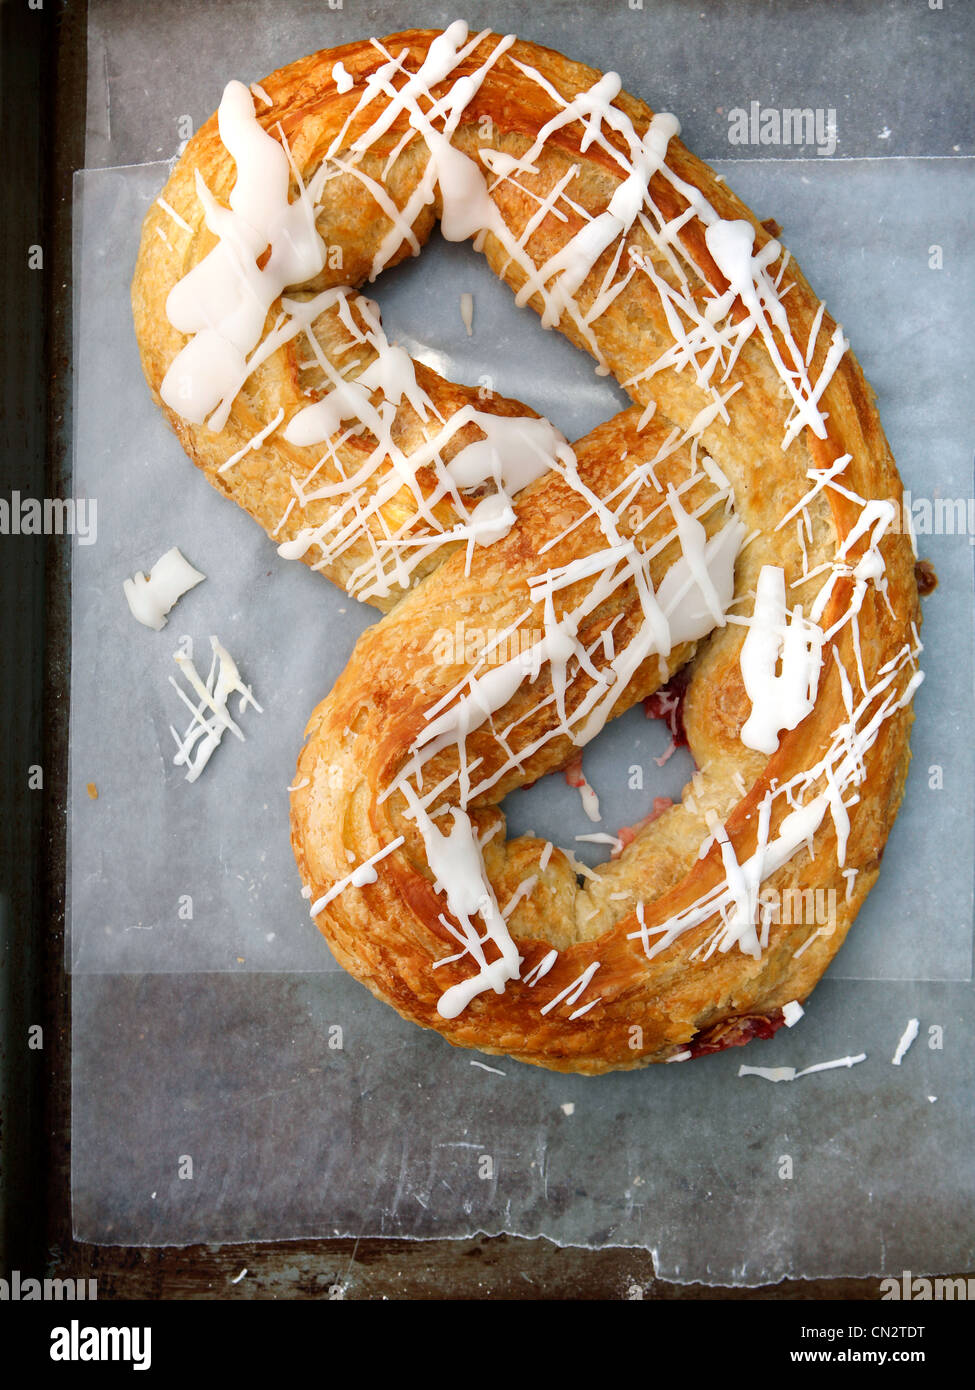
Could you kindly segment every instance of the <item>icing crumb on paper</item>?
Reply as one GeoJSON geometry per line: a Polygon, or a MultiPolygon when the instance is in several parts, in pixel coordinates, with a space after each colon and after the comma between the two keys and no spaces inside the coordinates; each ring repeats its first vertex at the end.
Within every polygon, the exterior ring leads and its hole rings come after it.
{"type": "Polygon", "coordinates": [[[168,613],[182,596],[207,577],[193,567],[176,547],[171,547],[152,567],[147,578],[140,570],[130,579],[123,580],[123,591],[131,613],[143,625],[158,631],[166,625],[168,613]]]}
{"type": "Polygon", "coordinates": [[[169,728],[177,745],[174,765],[187,767],[185,781],[196,782],[226,731],[230,730],[240,741],[244,741],[244,734],[229,712],[229,698],[234,693],[239,694],[238,716],[251,704],[259,713],[263,713],[250,688],[243,683],[237,666],[230,654],[215,636],[210,636],[210,642],[213,655],[206,682],[202,680],[191,658],[182,652],[175,653],[174,658],[184,678],[198,697],[199,703],[195,704],[172,676],[168,678],[193,717],[182,737],[173,726],[169,728]]]}
{"type": "Polygon", "coordinates": [[[737,1076],[756,1076],[772,1082],[792,1081],[814,1073],[841,1068],[849,1068],[866,1060],[866,1054],[858,1054],[812,1065],[800,1070],[790,1066],[766,1068],[740,1065],[737,1076]]]}
{"type": "Polygon", "coordinates": [[[898,1043],[892,1059],[892,1065],[900,1067],[904,1057],[917,1037],[919,1030],[919,1020],[915,1018],[910,1018],[898,1043]]]}

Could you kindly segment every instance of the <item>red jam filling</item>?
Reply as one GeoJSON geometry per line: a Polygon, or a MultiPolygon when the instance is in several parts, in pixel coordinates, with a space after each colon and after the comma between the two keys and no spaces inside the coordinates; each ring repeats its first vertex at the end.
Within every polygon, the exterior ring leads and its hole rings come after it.
{"type": "Polygon", "coordinates": [[[769,1039],[784,1025],[785,1019],[781,1009],[764,1016],[750,1016],[728,1020],[702,1032],[685,1046],[693,1058],[719,1052],[732,1047],[742,1046],[756,1038],[769,1039]]]}
{"type": "Polygon", "coordinates": [[[687,746],[687,738],[683,720],[683,706],[689,680],[689,672],[687,667],[683,667],[671,677],[670,681],[643,701],[644,712],[648,718],[655,718],[665,721],[675,746],[680,747],[687,746]]]}

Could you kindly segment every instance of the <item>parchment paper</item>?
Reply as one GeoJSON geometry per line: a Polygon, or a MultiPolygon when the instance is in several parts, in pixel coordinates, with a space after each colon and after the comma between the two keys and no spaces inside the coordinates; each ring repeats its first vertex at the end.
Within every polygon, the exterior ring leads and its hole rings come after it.
{"type": "MultiPolygon", "coordinates": [[[[326,42],[451,18],[436,7],[230,5],[140,7],[99,2],[90,11],[89,166],[77,179],[75,493],[98,498],[98,543],[74,548],[69,963],[73,971],[73,1199],[76,1236],[90,1240],[154,1244],[349,1233],[452,1237],[501,1230],[588,1245],[648,1245],[663,1277],[753,1283],[781,1277],[965,1267],[972,1239],[962,1216],[970,1196],[973,769],[972,549],[967,534],[918,538],[941,581],[926,607],[912,774],[878,885],[800,1026],[768,1043],[687,1066],[595,1080],[556,1077],[505,1060],[477,1058],[403,1023],[337,969],[307,913],[288,844],[287,791],[307,717],[345,665],[356,636],[377,616],[298,564],[285,563],[250,519],[204,484],[147,397],[131,327],[127,296],[142,215],[166,178],[166,163],[108,165],[176,152],[159,103],[208,115],[230,75],[249,79],[326,42]],[[220,635],[265,710],[242,716],[245,744],[227,737],[197,784],[184,783],[167,726],[187,723],[169,679],[175,646],[188,635],[205,670],[209,633],[220,635]],[[139,627],[126,610],[121,581],[174,545],[209,577],[180,602],[162,634],[139,627]],[[737,1074],[738,1065],[803,1065],[864,1051],[864,1064],[779,1085],[737,1074]],[[165,12],[173,72],[145,67],[159,13],[165,12]],[[921,1036],[899,1069],[889,1062],[909,1017],[921,1018],[921,1036]]],[[[759,215],[775,215],[802,269],[841,319],[873,385],[905,485],[918,497],[968,498],[972,491],[968,406],[972,358],[963,309],[975,289],[969,234],[973,166],[965,160],[797,160],[714,162],[759,215]],[[927,268],[931,244],[943,247],[943,270],[927,268]]],[[[470,249],[435,241],[415,260],[374,285],[388,335],[454,379],[474,383],[485,373],[576,438],[626,403],[619,390],[512,298],[470,249]],[[469,339],[458,310],[461,292],[474,293],[474,336],[469,339]]],[[[565,4],[556,37],[552,5],[520,17],[520,32],[622,71],[636,91],[682,115],[704,111],[697,65],[662,64],[650,40],[661,17],[608,9],[605,27],[585,23],[593,8],[565,4]]],[[[645,814],[655,795],[677,796],[691,768],[685,753],[656,768],[668,735],[638,709],[608,728],[584,760],[610,831],[645,814]],[[632,765],[643,767],[643,791],[627,787],[632,765]]],[[[511,834],[531,828],[595,862],[605,853],[572,840],[592,829],[573,790],[556,775],[505,802],[511,834]]],[[[506,27],[506,6],[469,6],[470,23],[506,27]]],[[[805,91],[801,61],[788,104],[817,104],[805,91]]]]}

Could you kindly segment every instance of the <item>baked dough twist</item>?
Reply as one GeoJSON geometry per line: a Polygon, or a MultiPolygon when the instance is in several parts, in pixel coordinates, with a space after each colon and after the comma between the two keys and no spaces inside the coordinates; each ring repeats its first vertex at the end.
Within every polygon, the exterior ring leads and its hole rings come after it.
{"type": "Polygon", "coordinates": [[[844,337],[779,242],[677,138],[677,123],[621,91],[619,81],[535,45],[455,26],[357,43],[294,62],[252,90],[231,83],[216,115],[193,138],[147,217],[132,294],[146,378],[191,458],[282,545],[388,615],[362,635],[339,682],[311,716],[292,795],[292,842],[313,915],[339,961],[380,999],[453,1042],[561,1070],[595,1073],[702,1053],[775,1031],[788,1004],[805,999],[836,952],[875,878],[905,781],[920,620],[911,543],[898,529],[900,484],[868,387],[844,337]],[[376,306],[353,289],[420,248],[438,218],[448,239],[471,239],[517,296],[615,375],[635,404],[572,446],[523,405],[449,383],[386,341],[376,306]],[[622,837],[618,855],[594,872],[532,836],[506,841],[500,802],[509,790],[566,765],[612,716],[661,690],[675,709],[680,673],[683,728],[698,768],[680,803],[622,837]]]}

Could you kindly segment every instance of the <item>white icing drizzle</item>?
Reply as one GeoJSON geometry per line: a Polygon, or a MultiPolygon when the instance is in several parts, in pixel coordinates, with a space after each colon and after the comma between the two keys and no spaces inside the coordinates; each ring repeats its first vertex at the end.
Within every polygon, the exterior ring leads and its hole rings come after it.
{"type": "MultiPolygon", "coordinates": [[[[561,1003],[574,1005],[588,987],[601,963],[595,960],[581,974],[540,1009],[540,1014],[545,1016],[561,1003]]],[[[600,1001],[594,1000],[592,1004],[600,1001]]]]}
{"type": "Polygon", "coordinates": [[[743,1065],[739,1066],[738,1077],[755,1076],[772,1082],[792,1081],[811,1074],[841,1068],[849,1068],[866,1060],[866,1054],[859,1054],[815,1064],[800,1070],[790,1066],[772,1068],[754,1067],[743,1065]]]}
{"type": "Polygon", "coordinates": [[[282,406],[269,423],[256,433],[237,451],[221,464],[217,470],[218,474],[223,474],[242,459],[248,452],[256,451],[283,421],[285,413],[282,406]]]}
{"type": "MultiPolygon", "coordinates": [[[[826,309],[820,304],[801,349],[782,304],[788,255],[774,239],[758,249],[751,223],[722,220],[702,194],[668,167],[665,157],[680,124],[661,112],[641,137],[615,101],[621,79],[609,72],[567,101],[535,68],[510,60],[552,101],[556,111],[521,157],[481,148],[478,159],[494,180],[490,190],[480,166],[451,144],[466,108],[513,38],[497,40],[480,67],[432,94],[486,39],[458,21],[434,39],[416,72],[373,41],[384,62],[366,80],[316,174],[305,189],[284,145],[262,130],[243,84],[229,83],[219,109],[220,134],[238,169],[229,209],[219,206],[198,176],[197,192],[218,246],[169,294],[169,321],[190,338],[165,375],[162,398],[186,419],[220,431],[248,375],[288,340],[302,333],[330,388],[322,399],[291,416],[283,435],[296,448],[328,447],[295,491],[278,529],[298,506],[329,499],[328,520],[302,529],[279,550],[298,559],[315,546],[325,567],[365,538],[370,552],[346,581],[361,598],[386,597],[444,543],[490,544],[511,530],[519,489],[552,467],[585,499],[607,538],[602,552],[533,579],[529,598],[544,611],[544,636],[529,652],[484,672],[480,667],[434,708],[399,777],[382,795],[402,789],[455,924],[443,921],[479,969],[442,996],[440,1012],[454,1018],[475,995],[517,977],[521,961],[496,903],[466,806],[548,738],[565,734],[580,748],[595,737],[640,663],[722,626],[733,598],[735,558],[750,538],[734,516],[710,537],[673,488],[666,496],[681,553],[654,592],[646,568],[655,553],[621,537],[616,522],[665,457],[689,443],[695,460],[701,435],[719,418],[729,424],[728,402],[741,382],[720,393],[749,337],[760,339],[791,403],[781,446],[786,450],[804,427],[826,438],[821,399],[848,346],[839,326],[822,345],[817,379],[812,374],[826,309]],[[635,276],[643,275],[656,293],[674,342],[630,382],[646,428],[656,408],[643,384],[660,371],[685,369],[710,399],[684,431],[677,427],[653,460],[638,462],[611,498],[595,498],[579,478],[571,449],[547,421],[498,417],[467,407],[444,422],[419,388],[410,358],[384,337],[375,308],[344,286],[301,303],[281,300],[282,317],[262,339],[270,310],[286,286],[307,283],[325,264],[314,212],[330,181],[338,175],[354,176],[391,224],[371,263],[372,280],[404,245],[420,253],[413,226],[427,205],[439,198],[443,236],[482,248],[489,233],[521,272],[520,304],[537,297],[546,328],[568,319],[605,374],[597,322],[635,276]],[[547,665],[558,726],[475,784],[464,740],[500,710],[547,665]],[[575,164],[542,196],[523,186],[551,133],[577,123],[582,153],[594,144],[618,164],[622,176],[606,207],[592,215],[571,197],[575,164]],[[425,172],[401,209],[360,162],[401,115],[409,126],[386,160],[383,179],[414,138],[429,152],[425,172]],[[611,629],[598,641],[602,661],[575,636],[580,623],[626,581],[637,586],[644,621],[620,650],[611,629]],[[312,322],[330,308],[373,360],[357,377],[332,365],[316,340],[312,322]],[[452,742],[458,746],[455,798],[432,811],[452,813],[452,830],[442,835],[429,812],[448,784],[419,795],[424,763],[452,742]],[[539,266],[527,247],[546,217],[564,223],[570,213],[584,224],[539,266]],[[507,181],[538,206],[518,237],[508,226],[490,192],[507,181]],[[707,248],[729,288],[716,291],[679,236],[693,218],[704,226],[707,248]],[[405,401],[424,424],[428,441],[407,459],[394,443],[393,420],[405,401]],[[348,477],[338,452],[346,438],[367,431],[377,443],[369,459],[348,477]],[[649,183],[663,177],[687,206],[668,223],[655,205],[649,183]],[[405,487],[413,494],[415,513],[391,531],[381,509],[405,487]],[[588,577],[590,592],[573,611],[556,616],[555,595],[588,577]],[[485,434],[444,465],[441,452],[468,423],[485,434]],[[605,254],[610,262],[584,313],[576,298],[605,254]],[[373,103],[381,104],[373,123],[348,144],[350,124],[373,103]],[[580,671],[592,684],[569,714],[566,692],[580,671]],[[452,501],[459,521],[445,530],[432,511],[443,498],[452,501]],[[468,509],[462,494],[491,483],[495,490],[468,509]],[[432,468],[436,486],[425,496],[417,474],[432,468]],[[315,481],[328,460],[338,481],[315,481]],[[287,200],[292,173],[300,189],[294,204],[287,200]],[[632,239],[639,231],[657,261],[632,239]]],[[[756,922],[758,886],[811,840],[829,812],[841,867],[864,760],[884,721],[910,700],[922,676],[915,670],[898,696],[893,684],[915,653],[906,650],[867,689],[857,620],[869,583],[887,595],[880,541],[893,519],[890,504],[863,501],[839,483],[847,457],[809,472],[812,489],[796,508],[812,538],[808,504],[826,486],[861,504],[862,516],[830,564],[801,577],[830,571],[807,620],[796,606],[787,622],[782,571],[763,568],[741,664],[752,707],[746,744],[772,752],[781,730],[795,728],[815,701],[823,646],[851,623],[861,699],[839,665],[848,716],[821,762],[768,793],[760,808],[756,850],[741,863],[720,821],[710,829],[721,850],[726,882],[661,927],[647,928],[640,903],[639,935],[649,956],[715,913],[721,921],[702,950],[761,952],[770,924],[756,922]],[[829,633],[817,626],[839,576],[853,575],[853,603],[829,633]],[[783,795],[790,808],[770,837],[772,803],[783,795]],[[848,553],[865,536],[869,546],[854,565],[848,553]]],[[[731,486],[707,453],[700,466],[731,507],[731,486]]],[[[283,422],[275,418],[221,466],[228,469],[283,422]]],[[[392,845],[318,900],[321,907],[388,852],[392,845]]],[[[340,62],[331,72],[340,93],[354,86],[340,62]]],[[[532,974],[541,979],[557,957],[552,951],[532,974]]],[[[503,749],[510,729],[494,731],[503,749]]]]}
{"type": "Polygon", "coordinates": [[[569,1022],[573,1022],[584,1015],[592,1008],[601,1001],[601,995],[595,999],[590,1001],[576,1009],[569,1015],[569,1022]]]}
{"type": "Polygon", "coordinates": [[[818,407],[818,402],[839,361],[849,346],[839,326],[835,329],[819,380],[813,388],[806,370],[806,359],[795,343],[787,314],[766,271],[781,255],[780,243],[772,239],[759,253],[754,252],[755,230],[748,221],[718,221],[708,226],[705,235],[709,252],[729,284],[728,294],[738,298],[748,312],[747,329],[758,328],[772,363],[792,399],[793,409],[782,444],[785,450],[803,427],[808,427],[820,440],[826,437],[825,419],[818,407]],[[784,361],[775,338],[776,330],[786,344],[792,363],[791,367],[784,361]]]}
{"type": "Polygon", "coordinates": [[[521,960],[486,874],[481,850],[471,822],[465,811],[450,807],[453,823],[450,832],[445,835],[436,826],[408,785],[403,788],[409,805],[409,813],[421,833],[429,865],[435,876],[435,889],[445,895],[450,912],[460,925],[460,932],[455,930],[441,917],[479,967],[476,974],[446,990],[438,1002],[438,1011],[444,1019],[457,1017],[475,996],[490,988],[500,995],[507,981],[518,976],[521,960]],[[495,961],[487,962],[483,947],[489,940],[499,953],[495,961]],[[484,930],[482,935],[471,919],[480,917],[484,930]]]}
{"type": "Polygon", "coordinates": [[[354,85],[353,79],[340,60],[332,66],[331,74],[339,94],[344,94],[350,91],[354,85]]]}
{"type": "MultiPolygon", "coordinates": [[[[234,396],[255,366],[302,327],[308,332],[312,314],[276,339],[273,331],[253,356],[268,310],[285,285],[305,282],[323,268],[324,249],[313,224],[316,204],[335,173],[356,176],[392,223],[371,267],[373,279],[405,240],[419,253],[412,225],[437,190],[440,196],[443,234],[452,240],[494,235],[525,274],[520,298],[540,294],[546,327],[558,323],[567,311],[605,371],[591,327],[638,270],[643,269],[659,288],[677,346],[694,363],[698,383],[706,385],[723,353],[731,351],[725,374],[752,327],[782,326],[776,283],[767,271],[780,254],[775,242],[754,257],[739,224],[723,224],[702,194],[671,171],[665,163],[669,142],[680,130],[675,117],[660,112],[640,138],[625,114],[612,104],[620,90],[620,77],[610,72],[567,102],[535,68],[515,63],[559,108],[522,159],[481,148],[480,158],[498,182],[536,171],[534,162],[552,131],[578,123],[583,129],[581,149],[595,143],[618,163],[622,177],[605,210],[593,216],[567,196],[574,165],[517,239],[507,227],[478,166],[450,143],[461,119],[488,72],[514,41],[510,35],[496,42],[480,67],[454,82],[438,100],[431,93],[485,41],[487,30],[469,40],[467,26],[458,21],[434,39],[416,73],[374,41],[385,62],[370,77],[306,190],[285,146],[260,128],[251,96],[241,83],[228,83],[218,113],[220,134],[238,169],[229,209],[218,206],[198,177],[197,190],[218,245],[172,292],[166,307],[172,324],[192,337],[171,365],[162,388],[163,399],[188,420],[222,429],[234,396]],[[686,287],[688,281],[674,250],[698,273],[677,235],[692,216],[706,224],[724,267],[752,315],[743,325],[721,327],[718,320],[729,315],[736,293],[719,296],[707,308],[700,344],[684,330],[674,291],[631,244],[628,269],[615,282],[630,232],[638,223],[686,287]],[[421,138],[429,153],[427,168],[403,209],[358,166],[363,157],[403,114],[410,126],[387,162],[387,171],[412,138],[421,138]],[[539,268],[526,245],[545,213],[564,219],[559,200],[583,217],[585,226],[539,268]],[[687,212],[666,225],[654,204],[648,184],[660,173],[687,202],[687,212]],[[594,303],[583,318],[573,297],[613,243],[617,246],[594,303]],[[374,122],[341,153],[351,121],[375,101],[383,104],[374,122]],[[288,203],[289,170],[299,183],[299,198],[288,203]],[[272,254],[262,270],[255,259],[269,247],[272,254]],[[704,368],[695,359],[701,346],[709,353],[704,368]],[[623,141],[625,152],[607,138],[607,130],[623,141]]],[[[286,553],[304,555],[311,544],[320,544],[324,565],[362,533],[386,498],[363,510],[351,484],[325,544],[330,525],[300,532],[286,553]]],[[[376,418],[363,422],[363,392],[333,380],[333,398],[314,408],[318,435],[301,413],[288,425],[288,442],[323,442],[346,417],[375,430],[376,418]]],[[[443,539],[486,544],[506,533],[514,517],[500,487],[443,539]]],[[[800,361],[792,367],[772,353],[794,399],[797,424],[822,422],[814,406],[828,377],[825,367],[814,390],[800,361]]],[[[417,545],[412,564],[386,556],[399,584],[437,543],[435,524],[426,537],[406,542],[407,526],[378,544],[390,550],[417,545]]],[[[374,576],[353,575],[352,589],[364,598],[387,596],[391,587],[376,555],[374,576]]],[[[331,70],[339,91],[351,90],[351,79],[339,61],[331,70]]],[[[704,411],[686,434],[693,436],[709,424],[704,411]]],[[[484,455],[492,455],[498,444],[489,428],[484,455]]],[[[389,453],[384,431],[378,437],[381,458],[389,453]]],[[[429,508],[420,507],[417,515],[430,522],[429,508]]]]}
{"type": "Polygon", "coordinates": [[[666,656],[675,644],[697,639],[716,625],[711,605],[717,603],[721,619],[733,595],[734,560],[744,527],[734,518],[708,540],[703,528],[678,536],[686,551],[667,571],[655,595],[646,575],[647,554],[641,555],[630,541],[546,574],[535,590],[545,600],[545,636],[527,651],[466,680],[469,689],[449,708],[430,720],[413,745],[409,761],[383,796],[406,785],[408,777],[421,774],[424,763],[450,743],[456,743],[461,764],[459,793],[461,806],[497,781],[509,764],[471,789],[464,753],[464,740],[509,702],[525,679],[533,680],[546,662],[550,666],[560,723],[557,733],[567,734],[579,747],[590,741],[602,728],[616,700],[642,662],[654,652],[666,656]],[[620,583],[631,577],[638,581],[646,620],[630,640],[601,671],[596,669],[575,634],[582,618],[602,604],[620,583]],[[588,575],[595,575],[593,586],[578,607],[557,621],[554,616],[553,595],[588,575]],[[577,669],[597,678],[570,716],[566,707],[569,661],[574,657],[577,669]]]}
{"type": "Polygon", "coordinates": [[[795,1026],[804,1015],[804,1008],[795,1000],[791,1000],[782,1007],[783,1020],[786,1027],[791,1028],[795,1026]]]}
{"type": "Polygon", "coordinates": [[[468,336],[472,336],[473,332],[473,325],[474,305],[473,296],[470,292],[461,293],[460,300],[460,314],[468,336]]]}
{"type": "Polygon", "coordinates": [[[565,778],[568,784],[579,791],[583,809],[588,819],[595,824],[601,821],[600,803],[598,795],[584,774],[582,756],[581,751],[565,770],[565,778]]]}
{"type": "Polygon", "coordinates": [[[152,566],[148,578],[140,571],[134,577],[123,581],[123,590],[131,613],[143,625],[158,631],[166,625],[167,616],[179,598],[207,577],[190,565],[176,546],[169,550],[152,566]]]}
{"type": "Polygon", "coordinates": [[[517,886],[513,894],[502,910],[502,917],[507,921],[511,916],[520,902],[530,896],[537,884],[537,876],[532,875],[521,881],[517,886]]]}
{"type": "Polygon", "coordinates": [[[861,1063],[867,1059],[867,1054],[862,1053],[811,1065],[797,1072],[796,1079],[806,1075],[842,1068],[848,1068],[861,1063]]]}
{"type": "Polygon", "coordinates": [[[166,313],[175,329],[192,336],[170,365],[159,391],[164,402],[186,419],[198,425],[213,415],[228,390],[242,377],[248,355],[260,342],[269,310],[286,286],[308,281],[324,267],[324,246],[315,228],[313,207],[306,195],[289,204],[290,164],[284,147],[262,129],[255,116],[253,96],[241,82],[232,81],[226,87],[217,113],[221,138],[238,166],[229,209],[219,206],[197,171],[197,192],[205,210],[207,226],[220,241],[168,294],[166,313]],[[260,269],[256,261],[270,245],[267,263],[260,269]]]}
{"type": "Polygon", "coordinates": [[[892,1065],[900,1066],[904,1057],[918,1036],[919,1030],[919,1019],[911,1018],[908,1022],[895,1050],[892,1060],[892,1065]]]}
{"type": "Polygon", "coordinates": [[[738,1077],[749,1076],[756,1076],[772,1082],[789,1081],[794,1080],[796,1076],[796,1069],[791,1066],[769,1067],[753,1067],[743,1064],[739,1066],[738,1077]]]}
{"type": "Polygon", "coordinates": [[[803,619],[802,606],[798,605],[786,617],[784,572],[781,567],[764,565],[759,575],[752,619],[740,654],[740,667],[746,692],[752,703],[751,712],[741,731],[741,741],[748,747],[771,755],[778,747],[780,730],[793,730],[814,708],[822,662],[823,632],[817,625],[803,619]]]}
{"type": "MultiPolygon", "coordinates": [[[[629,232],[646,199],[650,178],[663,166],[669,140],[679,132],[679,124],[673,115],[656,113],[642,141],[638,139],[629,120],[609,104],[619,94],[622,84],[618,74],[610,72],[601,77],[593,87],[577,96],[570,109],[575,113],[595,115],[624,133],[629,140],[633,161],[627,175],[614,192],[606,210],[588,222],[582,229],[530,276],[516,296],[516,303],[522,305],[551,280],[542,321],[544,327],[557,326],[569,303],[593,269],[597,260],[616,240],[629,232]]],[[[551,122],[539,135],[536,145],[543,142],[547,131],[556,122],[551,122]]]]}
{"type": "Polygon", "coordinates": [[[183,230],[187,232],[193,231],[190,226],[163,197],[159,196],[156,200],[157,203],[178,226],[183,230]]]}
{"type": "Polygon", "coordinates": [[[606,552],[575,561],[530,582],[536,602],[543,602],[545,634],[540,642],[501,665],[472,673],[463,684],[429,711],[427,725],[412,747],[410,760],[383,796],[400,787],[423,835],[432,870],[447,893],[450,910],[461,924],[457,932],[444,917],[440,918],[480,965],[479,972],[447,1000],[447,1008],[461,1007],[484,988],[497,988],[498,977],[513,978],[517,971],[517,949],[498,931],[497,911],[481,861],[469,858],[468,874],[476,874],[486,931],[482,937],[471,927],[472,904],[437,866],[445,862],[437,831],[425,810],[442,796],[446,785],[439,785],[421,798],[408,779],[421,776],[424,764],[449,743],[457,746],[460,767],[456,775],[459,806],[446,805],[463,833],[468,801],[498,779],[505,768],[473,787],[465,752],[466,738],[507,704],[525,679],[535,680],[544,662],[549,662],[555,686],[553,696],[564,728],[578,745],[595,735],[622,689],[643,659],[655,650],[667,654],[673,643],[692,640],[722,621],[732,596],[734,561],[745,528],[733,518],[709,539],[701,523],[682,507],[673,489],[666,502],[677,525],[667,540],[676,539],[683,553],[666,572],[656,596],[646,577],[647,555],[640,555],[633,543],[616,539],[606,552]],[[637,581],[645,616],[644,624],[620,651],[600,641],[596,644],[608,661],[602,672],[592,665],[591,654],[574,637],[581,618],[600,604],[619,584],[632,577],[637,581]],[[572,613],[555,619],[554,594],[587,577],[593,580],[589,593],[572,613]],[[570,717],[565,696],[573,674],[569,665],[597,678],[570,717]],[[493,939],[502,956],[490,966],[478,952],[486,939],[493,939]]]}
{"type": "Polygon", "coordinates": [[[551,948],[523,978],[523,982],[530,987],[534,987],[552,968],[556,962],[559,952],[551,948]]]}
{"type": "Polygon", "coordinates": [[[404,837],[400,836],[396,838],[357,867],[352,873],[335,884],[328,891],[313,902],[310,908],[310,915],[314,918],[336,897],[349,886],[360,887],[378,880],[375,865],[392,853],[404,843],[404,837]]]}
{"type": "Polygon", "coordinates": [[[579,835],[574,837],[577,842],[582,842],[610,846],[615,854],[619,854],[624,846],[624,842],[616,837],[604,832],[579,835]]]}
{"type": "Polygon", "coordinates": [[[435,428],[433,402],[417,385],[414,363],[402,349],[388,342],[375,305],[343,288],[330,292],[321,307],[337,309],[353,340],[375,351],[375,359],[355,380],[340,376],[325,356],[311,330],[307,310],[302,328],[320,365],[333,384],[323,399],[296,412],[283,432],[287,442],[307,447],[326,441],[350,420],[353,433],[364,428],[377,440],[375,449],[353,477],[315,486],[315,468],[302,483],[292,482],[301,506],[318,499],[347,499],[321,525],[306,527],[278,548],[283,558],[300,559],[314,546],[321,552],[315,569],[334,561],[362,536],[369,518],[381,519],[381,508],[406,486],[411,489],[417,510],[396,532],[378,539],[369,531],[372,557],[345,581],[349,591],[364,599],[389,595],[394,583],[406,588],[413,570],[426,555],[447,541],[467,541],[469,545],[490,544],[508,533],[515,520],[513,497],[551,467],[556,456],[575,459],[563,436],[543,417],[501,417],[467,404],[435,428]],[[395,409],[404,399],[431,430],[425,442],[407,458],[394,441],[395,409]],[[446,465],[440,456],[459,430],[473,424],[485,437],[462,447],[446,465]],[[445,532],[431,510],[443,497],[451,497],[463,519],[445,532]],[[424,466],[434,469],[437,484],[428,496],[422,495],[416,475],[424,466]],[[480,488],[491,483],[495,490],[467,510],[462,494],[480,488]],[[353,302],[367,325],[364,332],[357,328],[348,309],[353,302]],[[388,470],[366,501],[366,486],[383,467],[388,470]],[[425,524],[416,537],[407,534],[418,519],[425,524]],[[383,397],[377,405],[371,400],[376,391],[383,397]]]}
{"type": "Polygon", "coordinates": [[[173,726],[169,726],[177,746],[173,764],[187,767],[185,780],[195,783],[227,730],[243,742],[244,734],[229,712],[229,698],[234,693],[239,694],[238,716],[251,704],[259,714],[263,712],[249,687],[244,684],[233,658],[216,637],[210,636],[212,659],[206,682],[202,680],[192,659],[181,651],[174,653],[174,658],[188,684],[198,697],[199,703],[195,705],[171,676],[170,682],[191,712],[192,720],[182,737],[173,726]]]}
{"type": "Polygon", "coordinates": [[[478,842],[481,849],[500,833],[503,827],[501,821],[497,821],[479,837],[478,842]]]}
{"type": "MultiPolygon", "coordinates": [[[[850,684],[836,656],[849,717],[834,731],[828,751],[814,767],[800,771],[768,792],[759,811],[757,848],[751,857],[739,865],[731,846],[721,845],[726,881],[658,927],[648,928],[643,921],[629,938],[641,938],[648,958],[667,948],[678,936],[718,913],[720,922],[706,941],[693,955],[706,960],[717,949],[726,950],[736,942],[754,954],[757,899],[755,887],[788,862],[805,845],[808,849],[827,812],[831,815],[837,837],[838,866],[844,866],[849,823],[848,807],[857,799],[856,789],[866,775],[865,759],[886,720],[910,703],[924,676],[915,669],[898,695],[895,686],[898,676],[913,664],[920,645],[913,650],[906,648],[883,668],[873,686],[855,704],[850,684]],[[769,816],[765,809],[782,796],[792,808],[782,819],[777,836],[768,840],[769,816]],[[827,789],[803,803],[813,786],[825,782],[827,789]]],[[[720,844],[721,827],[715,819],[709,828],[720,844]]],[[[812,933],[795,954],[799,954],[822,933],[812,933]]],[[[702,857],[709,847],[707,840],[702,847],[702,857]]]]}

